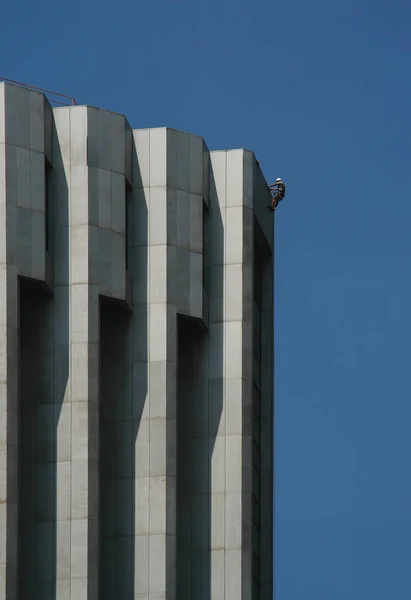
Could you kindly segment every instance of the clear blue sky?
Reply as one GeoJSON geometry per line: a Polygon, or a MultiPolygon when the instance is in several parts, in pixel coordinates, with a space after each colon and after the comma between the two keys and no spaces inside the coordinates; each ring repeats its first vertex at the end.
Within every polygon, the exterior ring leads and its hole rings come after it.
{"type": "Polygon", "coordinates": [[[284,0],[278,3],[267,0],[149,0],[145,2],[78,0],[63,3],[25,0],[3,4],[0,43],[0,75],[69,93],[79,101],[125,113],[133,127],[166,125],[204,135],[210,149],[240,147],[253,148],[269,180],[279,175],[286,179],[288,196],[276,214],[276,576],[277,600],[405,600],[411,598],[411,435],[410,350],[411,328],[411,170],[410,166],[411,100],[411,3],[407,0],[284,0]]]}

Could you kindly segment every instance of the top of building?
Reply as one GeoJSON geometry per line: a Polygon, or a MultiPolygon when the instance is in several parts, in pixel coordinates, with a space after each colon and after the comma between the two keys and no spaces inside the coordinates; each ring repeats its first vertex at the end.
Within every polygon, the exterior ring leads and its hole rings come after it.
{"type": "Polygon", "coordinates": [[[75,98],[61,93],[45,89],[40,87],[17,81],[7,78],[0,76],[0,83],[2,82],[11,84],[28,89],[42,93],[46,96],[51,105],[56,106],[73,106],[77,105],[75,98]]]}

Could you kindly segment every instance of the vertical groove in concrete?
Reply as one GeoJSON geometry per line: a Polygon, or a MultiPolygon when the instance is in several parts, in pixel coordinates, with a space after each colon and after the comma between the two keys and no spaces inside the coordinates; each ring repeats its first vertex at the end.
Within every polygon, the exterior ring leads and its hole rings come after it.
{"type": "Polygon", "coordinates": [[[100,309],[100,363],[101,367],[100,380],[100,567],[100,600],[109,600],[116,596],[122,598],[134,594],[136,576],[135,535],[136,522],[139,517],[135,510],[135,440],[139,423],[133,417],[133,410],[131,388],[131,364],[127,340],[130,334],[130,315],[120,306],[102,299],[100,309]]]}
{"type": "Polygon", "coordinates": [[[19,378],[20,386],[20,454],[19,467],[20,471],[19,536],[19,596],[21,600],[46,597],[52,595],[55,577],[54,548],[55,475],[54,468],[54,417],[52,363],[53,342],[52,337],[52,301],[39,286],[27,280],[20,280],[20,320],[19,324],[20,352],[19,378]]]}
{"type": "Polygon", "coordinates": [[[261,356],[261,456],[261,472],[260,545],[260,600],[269,600],[273,599],[274,584],[273,580],[274,548],[273,540],[274,514],[273,502],[274,498],[273,486],[274,456],[273,430],[274,422],[273,387],[273,366],[274,360],[273,345],[273,265],[271,257],[267,255],[264,258],[262,273],[261,356]]]}
{"type": "Polygon", "coordinates": [[[205,372],[208,357],[207,346],[207,337],[196,322],[180,318],[178,324],[178,374],[177,378],[178,450],[177,491],[177,597],[182,600],[188,600],[200,597],[209,597],[210,589],[210,555],[209,551],[211,539],[209,462],[210,458],[208,442],[208,382],[205,372]]]}

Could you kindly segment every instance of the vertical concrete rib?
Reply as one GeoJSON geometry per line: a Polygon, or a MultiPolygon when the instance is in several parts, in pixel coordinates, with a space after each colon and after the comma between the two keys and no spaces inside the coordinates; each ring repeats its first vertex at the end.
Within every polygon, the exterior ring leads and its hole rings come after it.
{"type": "Polygon", "coordinates": [[[10,118],[7,102],[5,85],[0,85],[0,596],[1,600],[17,600],[18,584],[17,580],[18,568],[18,385],[18,292],[16,239],[16,195],[15,180],[11,177],[7,177],[7,173],[13,172],[13,152],[6,140],[9,126],[6,117],[10,118]]]}
{"type": "Polygon", "coordinates": [[[29,90],[0,83],[0,223],[1,311],[1,340],[0,344],[1,364],[1,455],[3,474],[1,478],[3,484],[0,499],[1,520],[0,533],[0,543],[3,547],[0,553],[2,568],[0,575],[0,597],[11,599],[17,597],[18,591],[17,573],[18,569],[19,509],[18,481],[19,461],[18,457],[19,439],[18,427],[19,419],[18,384],[19,361],[18,342],[19,317],[18,312],[18,275],[46,283],[45,212],[44,190],[45,182],[45,113],[49,107],[43,95],[29,90]]]}
{"type": "Polygon", "coordinates": [[[56,223],[62,230],[60,240],[56,235],[55,256],[55,337],[55,361],[60,364],[63,378],[61,391],[58,397],[57,444],[56,482],[57,498],[56,549],[56,573],[58,595],[65,589],[72,599],[97,599],[98,549],[98,411],[98,328],[99,308],[95,252],[96,254],[93,217],[96,210],[88,188],[87,150],[88,116],[86,107],[61,108],[54,111],[56,140],[54,145],[56,172],[55,182],[60,191],[66,187],[66,194],[56,200],[57,208],[56,223]],[[68,499],[67,515],[58,508],[65,505],[68,499]]]}
{"type": "MultiPolygon", "coordinates": [[[[59,283],[64,288],[56,302],[57,314],[70,317],[62,326],[68,327],[68,336],[63,343],[68,345],[69,380],[62,404],[69,403],[70,421],[70,532],[62,533],[61,541],[66,536],[70,549],[69,568],[70,591],[72,600],[97,599],[99,595],[99,498],[99,294],[127,304],[127,278],[125,262],[125,220],[126,122],[122,116],[86,107],[55,109],[56,145],[56,164],[61,168],[60,181],[62,187],[66,186],[69,201],[67,213],[61,215],[60,224],[64,234],[62,247],[56,248],[56,262],[55,285],[59,283]]],[[[57,554],[57,562],[64,561],[64,557],[57,554]]],[[[66,579],[68,573],[63,571],[62,579],[66,579]]]]}
{"type": "Polygon", "coordinates": [[[274,423],[273,373],[274,367],[274,316],[273,312],[274,298],[274,248],[273,221],[265,219],[266,207],[270,200],[265,180],[260,169],[255,166],[254,191],[256,202],[255,212],[256,224],[253,242],[258,245],[261,257],[261,358],[260,363],[261,377],[260,390],[261,394],[260,461],[260,568],[259,579],[261,600],[272,600],[274,592],[273,571],[274,555],[273,535],[274,521],[273,491],[274,465],[274,445],[273,441],[274,423]]]}
{"type": "MultiPolygon", "coordinates": [[[[137,438],[137,448],[145,433],[146,427],[149,441],[149,467],[140,471],[149,478],[149,498],[150,510],[147,539],[147,559],[143,558],[148,570],[146,592],[156,597],[171,600],[176,599],[176,527],[177,445],[176,422],[177,383],[176,379],[178,314],[202,320],[203,312],[202,208],[203,204],[203,142],[201,138],[167,129],[137,130],[134,136],[136,148],[135,205],[134,275],[136,283],[134,298],[134,355],[135,385],[140,377],[144,385],[134,390],[141,420],[137,438]],[[147,351],[142,343],[145,323],[147,323],[147,351]],[[143,382],[148,381],[148,390],[143,382]]],[[[143,485],[137,487],[137,495],[145,493],[143,485]]],[[[137,464],[144,460],[144,456],[136,454],[137,464]]]]}

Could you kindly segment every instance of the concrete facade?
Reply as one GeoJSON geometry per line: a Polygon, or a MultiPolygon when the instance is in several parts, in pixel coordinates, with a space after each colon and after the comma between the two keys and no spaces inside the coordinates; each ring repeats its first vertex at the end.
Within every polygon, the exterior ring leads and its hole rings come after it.
{"type": "Polygon", "coordinates": [[[273,588],[273,217],[267,209],[271,194],[252,152],[242,150],[210,152],[202,138],[169,129],[132,130],[124,116],[86,106],[52,108],[42,93],[0,83],[0,600],[272,600],[273,588]]]}

